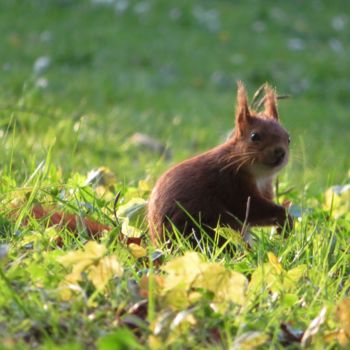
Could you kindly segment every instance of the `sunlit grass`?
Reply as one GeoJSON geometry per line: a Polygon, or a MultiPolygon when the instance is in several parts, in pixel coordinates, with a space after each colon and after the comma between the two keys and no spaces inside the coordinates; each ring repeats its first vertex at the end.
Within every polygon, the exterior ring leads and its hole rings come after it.
{"type": "MultiPolygon", "coordinates": [[[[123,348],[233,348],[240,337],[255,331],[266,341],[260,348],[272,349],[285,348],[281,327],[285,324],[302,333],[323,308],[328,308],[325,320],[313,340],[313,348],[331,348],[333,343],[325,343],[325,333],[342,328],[335,315],[335,308],[349,293],[349,215],[337,215],[340,203],[325,206],[325,192],[329,186],[349,182],[348,136],[349,132],[348,63],[348,3],[341,1],[330,4],[318,1],[297,4],[247,1],[241,3],[181,0],[175,3],[158,1],[116,1],[104,4],[98,1],[0,2],[1,53],[0,122],[0,324],[1,347],[12,349],[38,348],[49,349],[114,349],[117,343],[123,348]],[[251,92],[267,80],[281,93],[292,97],[279,103],[281,118],[292,137],[292,152],[290,163],[280,179],[278,201],[291,200],[296,226],[291,236],[278,236],[269,228],[253,230],[254,245],[250,248],[238,238],[222,248],[207,239],[196,249],[205,263],[222,264],[228,270],[243,274],[249,281],[257,269],[268,262],[268,253],[274,253],[285,272],[305,264],[307,272],[289,289],[276,293],[263,284],[260,293],[249,297],[242,306],[232,304],[229,311],[221,313],[211,305],[215,292],[202,291],[201,298],[184,310],[172,308],[164,302],[160,282],[165,273],[160,269],[168,262],[193,250],[193,246],[176,231],[169,236],[173,247],[162,243],[158,248],[151,246],[143,211],[129,225],[141,230],[146,256],[137,259],[121,234],[124,217],[117,224],[114,214],[114,197],[120,193],[117,209],[134,198],[147,199],[151,188],[160,174],[172,164],[222,142],[233,127],[235,83],[241,78],[251,92]],[[97,293],[93,284],[84,273],[73,298],[63,301],[60,287],[71,271],[59,263],[59,257],[82,250],[91,238],[82,225],[76,234],[61,226],[49,227],[47,219],[34,219],[31,209],[36,203],[81,217],[88,216],[112,228],[96,241],[107,247],[107,255],[115,255],[124,270],[122,277],[113,277],[104,291],[97,293]],[[88,172],[101,166],[109,168],[115,175],[112,186],[105,186],[105,193],[86,180],[88,172]],[[133,139],[135,132],[147,135],[159,145],[168,147],[166,154],[133,139]]],[[[299,343],[292,344],[289,339],[289,348],[299,348],[299,343]]]]}

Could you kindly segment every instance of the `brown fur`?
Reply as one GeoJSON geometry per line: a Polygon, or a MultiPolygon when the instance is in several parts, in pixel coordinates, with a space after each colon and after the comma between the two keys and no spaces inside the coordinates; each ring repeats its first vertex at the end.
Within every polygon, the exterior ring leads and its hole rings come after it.
{"type": "Polygon", "coordinates": [[[151,194],[148,207],[148,221],[153,242],[166,239],[166,232],[172,232],[172,224],[185,236],[189,235],[193,230],[197,230],[197,225],[189,218],[188,214],[199,223],[210,235],[218,224],[240,230],[244,221],[253,226],[277,225],[280,231],[285,225],[292,229],[292,219],[286,212],[285,208],[274,203],[272,182],[275,175],[288,161],[289,136],[278,120],[277,104],[275,91],[268,86],[265,87],[265,109],[263,113],[257,113],[250,111],[244,86],[239,81],[237,94],[236,117],[236,125],[234,133],[228,141],[217,147],[174,166],[160,177],[151,194]],[[252,132],[259,135],[260,141],[252,140],[252,132]],[[248,197],[250,205],[247,209],[248,197]]]}

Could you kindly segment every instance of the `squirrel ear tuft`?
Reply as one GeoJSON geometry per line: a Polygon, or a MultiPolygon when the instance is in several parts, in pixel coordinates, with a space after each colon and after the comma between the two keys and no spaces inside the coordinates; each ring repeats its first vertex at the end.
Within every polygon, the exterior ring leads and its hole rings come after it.
{"type": "Polygon", "coordinates": [[[243,83],[239,80],[237,83],[237,91],[236,112],[235,116],[236,120],[236,127],[240,132],[249,121],[249,120],[251,116],[249,109],[247,98],[246,90],[243,83]]]}
{"type": "Polygon", "coordinates": [[[265,86],[265,98],[264,107],[265,109],[264,114],[268,117],[277,120],[279,119],[277,108],[277,98],[276,91],[267,84],[265,86]]]}

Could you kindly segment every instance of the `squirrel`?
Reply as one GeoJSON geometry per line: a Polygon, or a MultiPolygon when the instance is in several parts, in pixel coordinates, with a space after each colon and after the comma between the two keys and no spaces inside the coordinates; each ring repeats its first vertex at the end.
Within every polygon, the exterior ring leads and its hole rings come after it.
{"type": "MultiPolygon", "coordinates": [[[[277,225],[279,234],[284,230],[293,230],[293,221],[286,208],[273,202],[274,195],[273,184],[274,176],[288,163],[290,136],[280,123],[277,107],[277,96],[275,90],[266,84],[264,88],[264,111],[260,113],[251,110],[248,103],[246,90],[242,82],[237,82],[237,97],[235,119],[235,128],[232,134],[226,142],[201,154],[177,164],[164,173],[158,180],[150,195],[147,212],[147,217],[152,242],[156,244],[160,241],[165,241],[167,234],[171,234],[174,225],[183,236],[189,237],[193,233],[198,243],[198,224],[213,238],[216,226],[227,226],[235,230],[242,230],[245,223],[251,226],[268,226],[277,225]]],[[[219,245],[224,244],[220,238],[219,245]]]]}
{"type": "MultiPolygon", "coordinates": [[[[264,112],[258,113],[249,108],[245,86],[238,81],[237,97],[234,132],[225,143],[172,167],[160,177],[152,191],[148,202],[147,215],[151,239],[155,243],[166,238],[166,234],[171,232],[173,224],[185,237],[197,231],[198,224],[213,237],[217,225],[230,227],[235,230],[242,230],[246,222],[251,226],[264,226],[277,225],[279,231],[293,229],[293,220],[284,207],[274,203],[273,181],[275,176],[288,162],[290,137],[279,121],[276,92],[269,86],[265,85],[264,112]]],[[[78,232],[81,224],[91,236],[97,238],[105,231],[111,231],[112,227],[98,222],[90,218],[81,218],[77,215],[51,210],[36,203],[30,212],[35,219],[48,218],[48,226],[57,225],[64,226],[72,232],[78,232]]],[[[17,210],[14,211],[13,218],[17,218],[17,210]]],[[[220,239],[219,244],[224,243],[220,239]]]]}

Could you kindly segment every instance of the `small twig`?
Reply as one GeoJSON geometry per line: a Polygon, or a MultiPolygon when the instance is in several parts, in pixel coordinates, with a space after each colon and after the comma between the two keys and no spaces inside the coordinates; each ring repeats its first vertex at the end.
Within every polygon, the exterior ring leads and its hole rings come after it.
{"type": "MultiPolygon", "coordinates": [[[[255,109],[259,110],[262,106],[264,103],[266,99],[266,96],[262,97],[264,98],[261,98],[257,105],[257,108],[255,109]]],[[[279,95],[275,98],[277,98],[277,100],[286,99],[290,98],[292,96],[288,95],[279,95]]]]}
{"type": "Polygon", "coordinates": [[[253,96],[252,101],[252,107],[255,111],[255,108],[256,102],[258,98],[264,90],[265,86],[265,84],[264,84],[260,86],[256,91],[253,96]]]}

